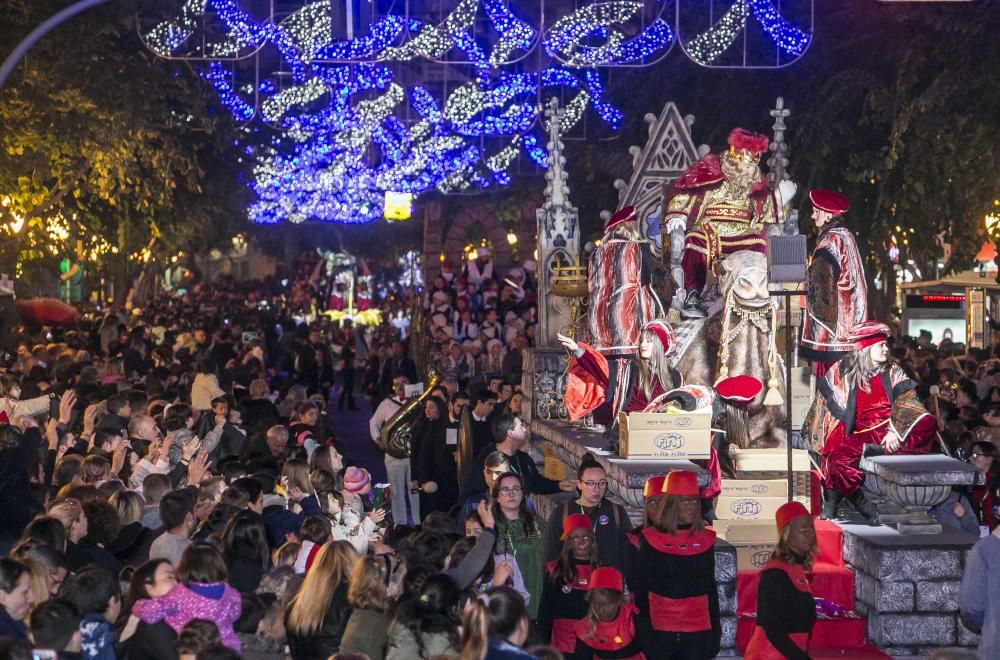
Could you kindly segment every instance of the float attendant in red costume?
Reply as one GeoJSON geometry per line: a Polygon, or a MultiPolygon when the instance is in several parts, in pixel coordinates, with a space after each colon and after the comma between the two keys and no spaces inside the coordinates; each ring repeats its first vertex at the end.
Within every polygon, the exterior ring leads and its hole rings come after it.
{"type": "Polygon", "coordinates": [[[643,629],[636,626],[637,607],[624,595],[624,582],[621,573],[610,567],[600,567],[592,573],[587,594],[589,614],[575,624],[575,647],[571,655],[566,656],[568,660],[644,660],[647,656],[642,651],[645,642],[641,637],[643,629]]]}
{"type": "Polygon", "coordinates": [[[625,369],[617,372],[617,382],[611,382],[608,360],[592,347],[560,334],[556,338],[575,358],[570,364],[565,401],[571,420],[578,420],[593,411],[595,422],[608,425],[616,421],[618,412],[642,412],[653,399],[681,386],[681,376],[671,368],[669,356],[675,344],[675,336],[672,328],[665,320],[657,319],[645,324],[640,335],[637,355],[629,361],[625,369]]]}
{"type": "Polygon", "coordinates": [[[564,518],[562,522],[562,536],[563,546],[557,559],[546,564],[546,573],[538,615],[537,628],[542,638],[547,640],[557,649],[564,654],[572,652],[575,646],[575,629],[577,622],[588,613],[586,597],[591,575],[598,566],[598,550],[590,518],[583,513],[575,513],[564,518]]]}
{"type": "Polygon", "coordinates": [[[661,660],[707,660],[715,657],[720,648],[721,632],[717,586],[715,579],[714,531],[706,527],[702,518],[697,475],[688,471],[674,471],[667,475],[661,507],[654,526],[642,530],[636,565],[629,580],[637,608],[648,615],[652,631],[644,645],[645,656],[661,660]]]}
{"type": "Polygon", "coordinates": [[[807,575],[816,552],[817,542],[813,521],[808,511],[801,503],[792,501],[783,505],[775,512],[779,539],[771,559],[761,570],[757,598],[757,619],[753,634],[744,655],[744,660],[810,660],[807,651],[810,633],[816,620],[816,609],[807,575]]]}
{"type": "Polygon", "coordinates": [[[875,321],[867,321],[853,327],[847,337],[855,350],[829,370],[818,385],[816,410],[825,410],[825,420],[820,423],[825,441],[822,448],[822,463],[824,495],[822,518],[834,518],[840,501],[845,498],[872,524],[878,524],[877,511],[860,490],[865,477],[859,466],[862,455],[887,453],[926,454],[935,444],[937,433],[936,419],[926,411],[915,394],[916,383],[907,377],[900,367],[890,362],[886,340],[891,334],[890,327],[875,321]]]}
{"type": "Polygon", "coordinates": [[[852,346],[846,337],[851,328],[867,319],[867,286],[862,262],[853,236],[842,223],[842,216],[849,208],[849,201],[843,195],[829,190],[815,189],[809,195],[814,209],[813,218],[820,233],[810,261],[807,278],[807,305],[804,311],[800,356],[812,362],[813,372],[820,379],[832,365],[851,352],[852,346]]]}
{"type": "Polygon", "coordinates": [[[766,136],[736,127],[728,137],[729,150],[725,153],[705,155],[679,177],[667,193],[661,225],[665,247],[667,238],[674,231],[683,230],[685,236],[682,263],[685,297],[683,314],[687,316],[705,316],[700,308],[701,296],[709,269],[727,255],[744,250],[764,253],[766,245],[764,229],[766,224],[783,221],[782,206],[794,196],[795,186],[789,180],[779,183],[780,200],[758,167],[761,154],[768,149],[769,141],[766,136]]]}

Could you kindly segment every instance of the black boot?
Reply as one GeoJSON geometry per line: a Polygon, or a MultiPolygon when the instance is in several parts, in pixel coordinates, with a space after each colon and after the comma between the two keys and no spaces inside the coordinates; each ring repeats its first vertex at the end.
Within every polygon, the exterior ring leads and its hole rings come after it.
{"type": "Polygon", "coordinates": [[[883,445],[879,444],[865,444],[863,450],[863,457],[869,457],[882,456],[886,453],[883,445]]]}
{"type": "Polygon", "coordinates": [[[870,526],[876,526],[880,525],[878,513],[875,507],[871,502],[867,500],[862,490],[859,490],[846,498],[864,518],[870,526]]]}
{"type": "Polygon", "coordinates": [[[839,491],[831,489],[823,489],[823,495],[824,499],[821,511],[820,518],[826,520],[833,520],[837,518],[839,504],[843,497],[843,493],[839,491]]]}

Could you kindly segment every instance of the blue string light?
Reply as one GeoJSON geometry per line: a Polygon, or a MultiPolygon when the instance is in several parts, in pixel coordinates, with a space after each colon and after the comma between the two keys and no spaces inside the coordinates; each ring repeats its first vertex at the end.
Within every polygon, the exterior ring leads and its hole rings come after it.
{"type": "MultiPolygon", "coordinates": [[[[390,14],[371,24],[365,33],[349,41],[335,41],[329,17],[330,0],[309,3],[280,22],[257,21],[234,0],[201,0],[201,12],[210,7],[226,30],[225,40],[204,40],[207,65],[200,74],[215,87],[221,103],[240,121],[249,121],[258,115],[276,130],[269,144],[239,147],[244,156],[255,159],[254,176],[247,184],[257,196],[248,213],[258,223],[320,221],[362,223],[381,218],[386,191],[422,193],[435,189],[447,192],[473,186],[484,188],[510,184],[509,168],[520,152],[544,169],[548,155],[539,112],[547,97],[574,90],[567,107],[567,131],[589,105],[613,128],[620,124],[623,114],[605,98],[600,74],[589,66],[644,61],[673,42],[671,27],[658,18],[628,41],[611,26],[625,21],[640,3],[615,1],[598,5],[596,20],[561,21],[559,29],[544,36],[516,13],[516,6],[506,0],[460,0],[452,13],[436,26],[390,14]],[[475,74],[471,82],[445,90],[439,98],[425,86],[399,87],[389,63],[424,57],[444,58],[452,51],[460,53],[475,74]],[[233,72],[210,60],[266,45],[276,49],[280,65],[279,75],[251,84],[236,85],[233,72]],[[517,54],[528,52],[541,42],[558,51],[563,65],[516,73],[499,70],[517,54]],[[495,38],[486,39],[474,31],[479,9],[495,32],[495,38]],[[583,43],[602,39],[599,47],[583,43]]],[[[146,36],[160,54],[171,55],[190,39],[200,22],[197,0],[187,0],[182,17],[162,23],[146,36]]]]}

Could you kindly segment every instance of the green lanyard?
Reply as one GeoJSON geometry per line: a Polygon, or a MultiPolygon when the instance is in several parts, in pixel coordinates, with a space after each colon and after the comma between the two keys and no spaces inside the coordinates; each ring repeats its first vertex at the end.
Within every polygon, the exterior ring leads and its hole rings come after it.
{"type": "MultiPolygon", "coordinates": [[[[595,519],[591,520],[589,514],[586,513],[585,509],[582,505],[578,504],[581,514],[585,515],[591,521],[592,527],[592,531],[594,534],[596,539],[597,524],[597,520],[600,516],[596,516],[595,519]]],[[[596,508],[595,513],[599,513],[600,507],[600,503],[596,508]]]]}

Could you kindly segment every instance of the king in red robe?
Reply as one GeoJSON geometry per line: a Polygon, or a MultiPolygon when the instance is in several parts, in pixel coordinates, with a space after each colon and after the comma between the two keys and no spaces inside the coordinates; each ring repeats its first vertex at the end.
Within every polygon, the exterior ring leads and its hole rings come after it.
{"type": "MultiPolygon", "coordinates": [[[[782,204],[757,165],[761,154],[768,149],[769,141],[766,136],[737,128],[728,137],[729,151],[723,154],[708,154],[692,165],[674,184],[666,196],[661,230],[666,246],[666,238],[674,230],[683,229],[686,233],[682,260],[683,284],[686,294],[683,312],[686,316],[705,316],[699,308],[702,291],[705,287],[708,270],[727,255],[744,250],[765,253],[765,224],[782,221],[782,204]]],[[[787,195],[789,200],[794,193],[794,186],[789,183],[787,195]]]]}

